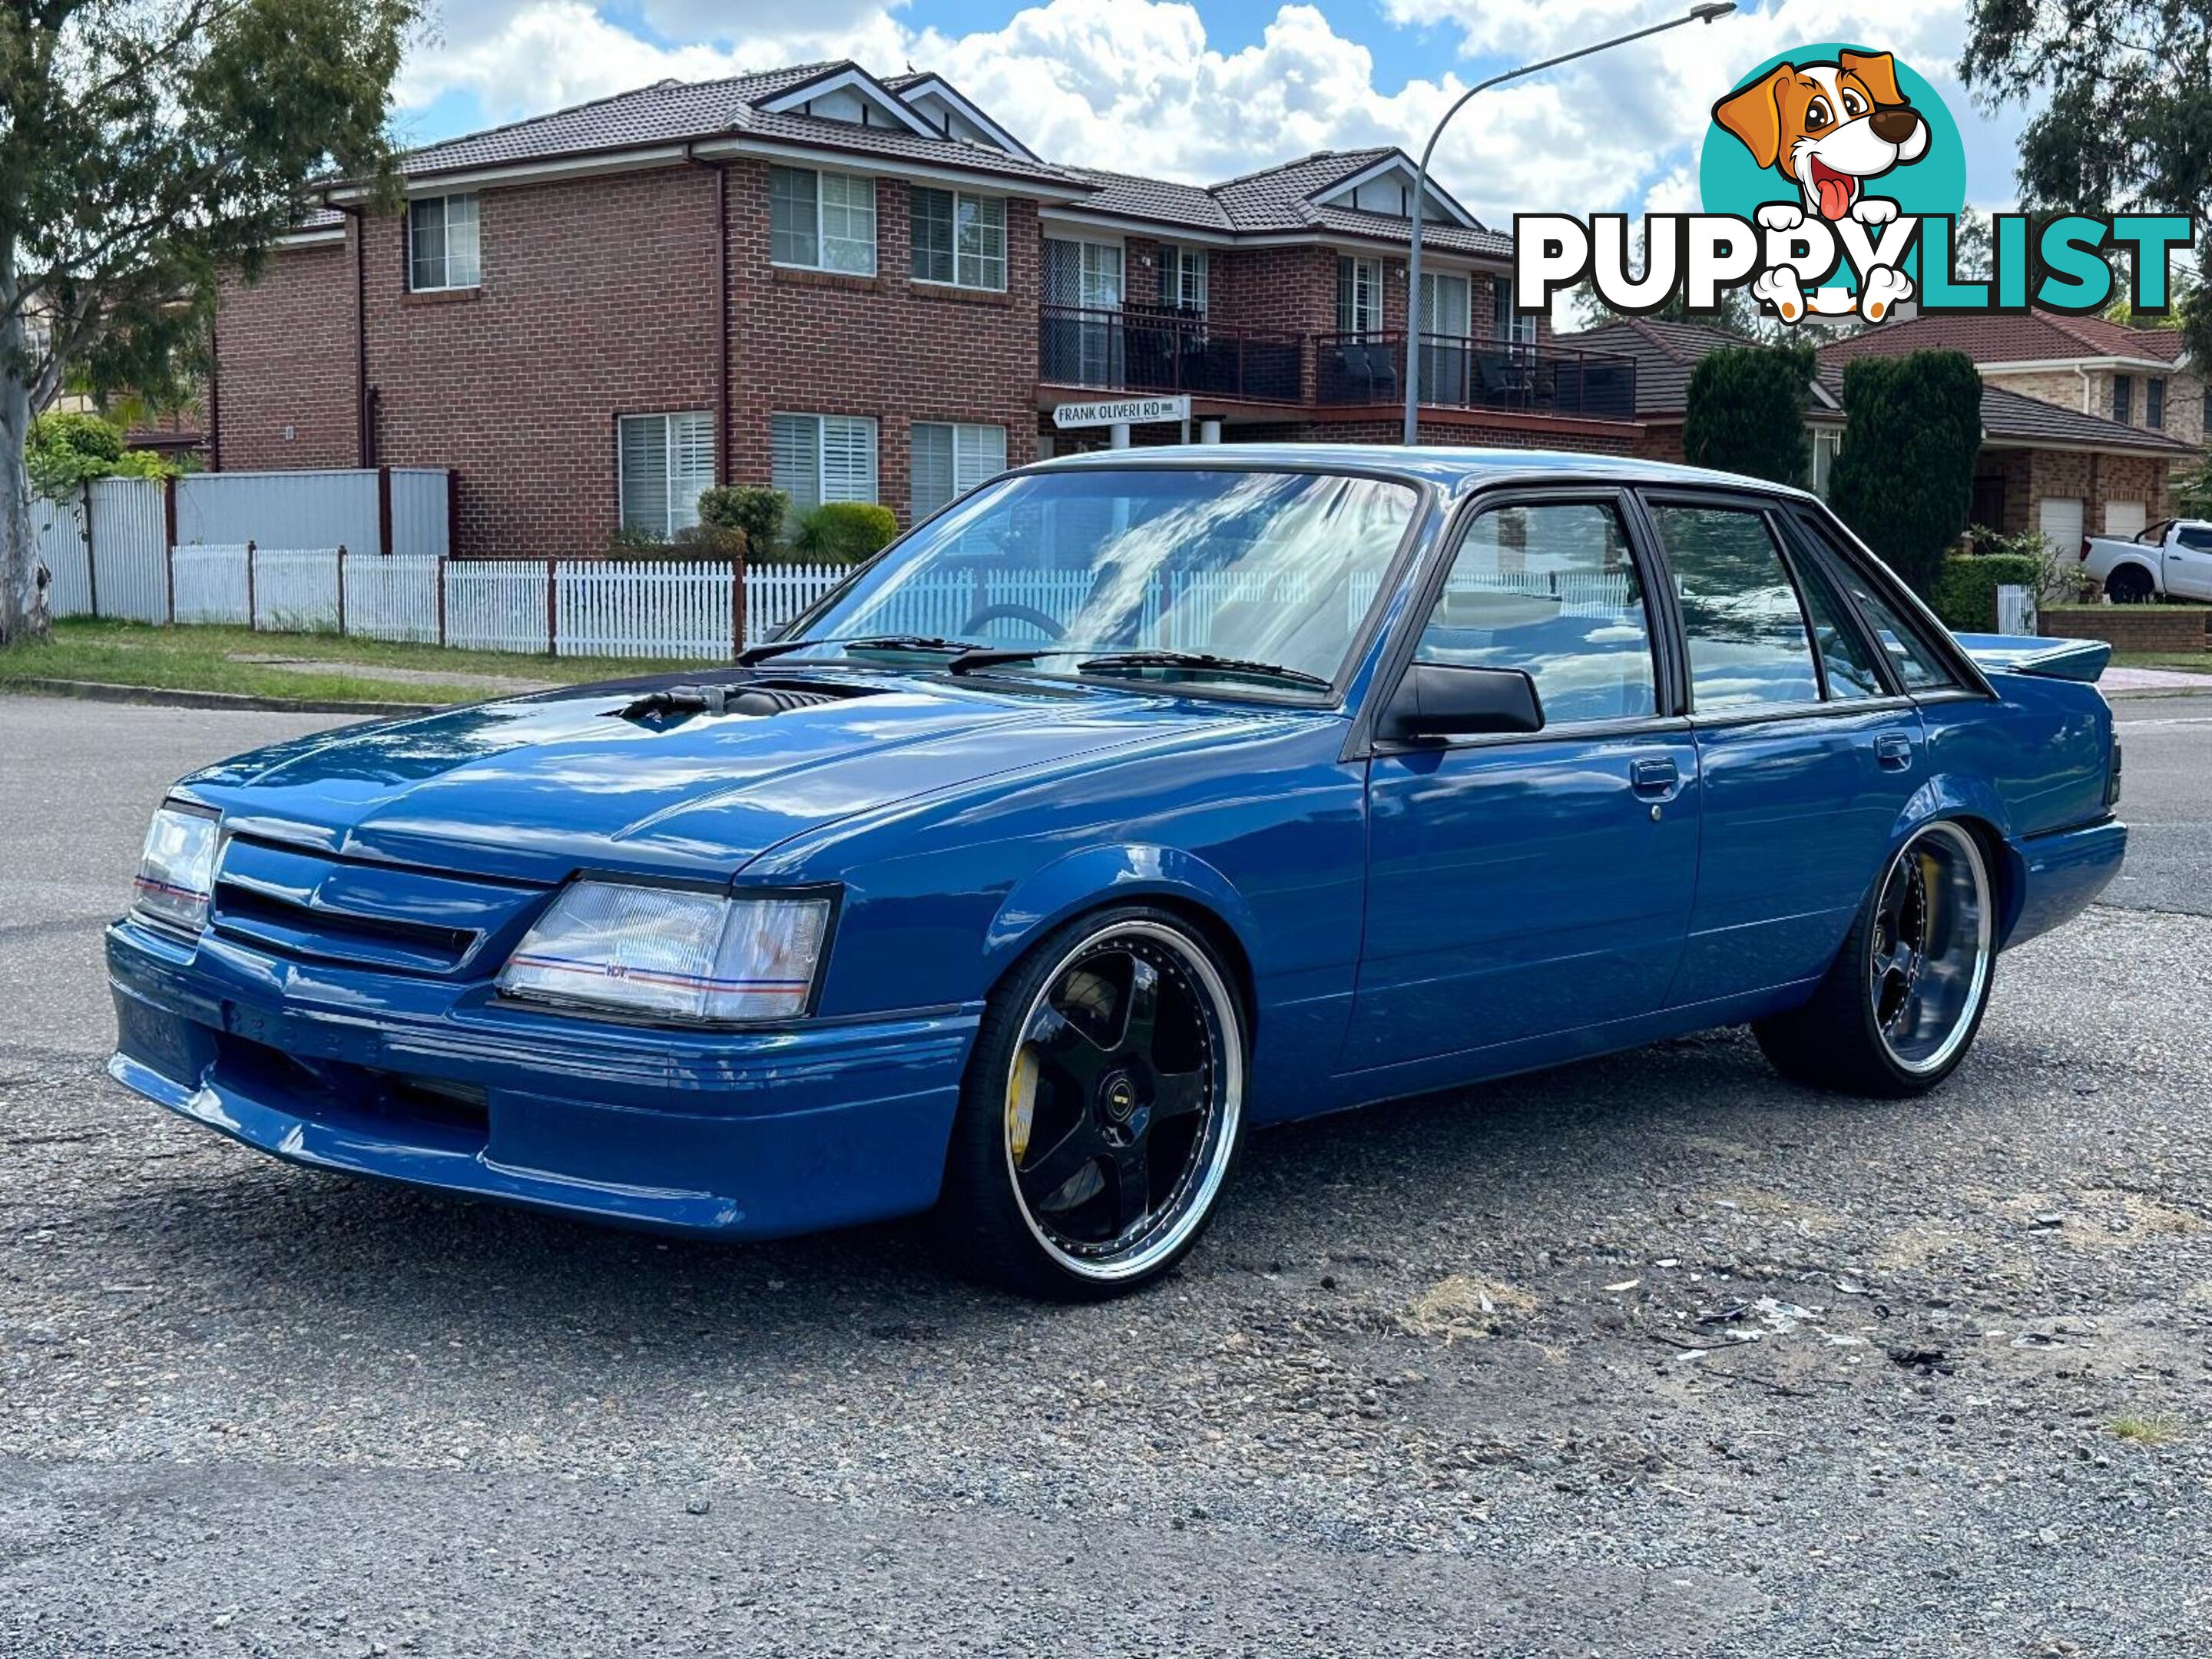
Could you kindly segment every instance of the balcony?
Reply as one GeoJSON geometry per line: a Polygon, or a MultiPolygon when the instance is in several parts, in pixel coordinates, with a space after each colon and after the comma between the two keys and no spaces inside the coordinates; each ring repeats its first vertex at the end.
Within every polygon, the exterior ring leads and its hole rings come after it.
{"type": "MultiPolygon", "coordinates": [[[[1425,407],[1504,410],[1555,416],[1632,420],[1636,406],[1635,362],[1632,358],[1522,341],[1425,334],[1419,336],[1420,401],[1425,407]]],[[[1322,405],[1396,404],[1404,399],[1406,337],[1393,332],[1326,335],[1314,338],[1316,401],[1322,405]]]]}
{"type": "Polygon", "coordinates": [[[1041,307],[1041,378],[1048,384],[1123,392],[1193,396],[1236,401],[1298,404],[1303,401],[1305,343],[1297,334],[1221,327],[1188,313],[1134,309],[1108,310],[1047,305],[1041,307]]]}

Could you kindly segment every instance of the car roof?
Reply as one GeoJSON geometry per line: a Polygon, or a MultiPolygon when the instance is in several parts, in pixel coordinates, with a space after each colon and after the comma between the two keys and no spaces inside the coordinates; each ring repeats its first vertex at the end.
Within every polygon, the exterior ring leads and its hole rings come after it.
{"type": "Polygon", "coordinates": [[[1388,472],[1429,483],[1455,495],[1480,484],[1590,482],[1748,488],[1779,495],[1812,499],[1807,492],[1746,476],[1620,455],[1564,451],[1312,442],[1158,446],[1086,452],[1038,463],[1036,470],[1054,471],[1159,463],[1185,465],[1199,463],[1241,470],[1291,468],[1388,472]]]}

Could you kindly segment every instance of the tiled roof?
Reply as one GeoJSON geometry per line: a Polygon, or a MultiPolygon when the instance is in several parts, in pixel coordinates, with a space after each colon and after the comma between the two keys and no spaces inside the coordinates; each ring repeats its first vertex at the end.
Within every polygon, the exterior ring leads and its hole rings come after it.
{"type": "Polygon", "coordinates": [[[1868,355],[1894,356],[1927,348],[1961,350],[1978,362],[1991,362],[2124,357],[2171,362],[2179,360],[2179,337],[2172,331],[2126,328],[2094,316],[2066,316],[2039,310],[2019,314],[1937,313],[1887,323],[1820,348],[1821,362],[1832,364],[1868,355]]]}
{"type": "Polygon", "coordinates": [[[988,148],[891,126],[866,126],[758,106],[778,94],[850,65],[817,64],[695,84],[670,81],[412,151],[401,160],[407,174],[421,175],[732,136],[755,136],[822,149],[835,149],[1056,182],[1069,182],[1065,171],[988,148]]]}
{"type": "Polygon", "coordinates": [[[1688,382],[1698,362],[1712,351],[1753,343],[1708,325],[1645,318],[1626,318],[1557,338],[1561,347],[1615,353],[1637,360],[1637,414],[1640,416],[1680,416],[1686,409],[1688,382]]]}
{"type": "Polygon", "coordinates": [[[2106,450],[2122,450],[2181,456],[2194,454],[2190,446],[2162,434],[2126,425],[1985,384],[1982,394],[1982,417],[1986,437],[2029,444],[2063,444],[2106,450]]]}
{"type": "MultiPolygon", "coordinates": [[[[893,125],[862,125],[761,106],[781,93],[859,68],[841,60],[694,83],[669,81],[418,149],[401,158],[404,173],[418,177],[738,136],[1026,178],[1089,192],[1079,205],[1103,214],[1231,234],[1316,233],[1404,243],[1408,222],[1401,217],[1317,203],[1314,198],[1402,153],[1390,146],[1317,153],[1206,187],[1079,167],[1062,167],[893,125]]],[[[1510,256],[1511,237],[1479,226],[1435,224],[1424,228],[1424,243],[1442,250],[1493,258],[1510,256]]],[[[933,77],[912,70],[875,83],[895,94],[933,77]]]]}

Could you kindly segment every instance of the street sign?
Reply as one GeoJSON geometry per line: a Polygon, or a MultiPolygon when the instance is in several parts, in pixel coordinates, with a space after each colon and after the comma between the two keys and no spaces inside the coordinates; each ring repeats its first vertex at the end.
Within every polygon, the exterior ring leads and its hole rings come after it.
{"type": "Polygon", "coordinates": [[[1156,422],[1186,422],[1191,417],[1191,398],[1185,395],[1059,404],[1054,410],[1054,427],[1061,430],[1156,422]]]}

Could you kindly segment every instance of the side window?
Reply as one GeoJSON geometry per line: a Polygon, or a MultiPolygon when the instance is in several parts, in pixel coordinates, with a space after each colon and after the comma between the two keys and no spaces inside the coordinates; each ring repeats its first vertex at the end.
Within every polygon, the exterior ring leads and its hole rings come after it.
{"type": "Polygon", "coordinates": [[[1832,572],[1849,600],[1855,605],[1887,655],[1898,678],[1909,690],[1936,689],[1956,684],[1940,658],[1913,625],[1909,624],[1891,603],[1878,595],[1851,561],[1835,550],[1827,533],[1799,521],[1799,526],[1816,545],[1822,564],[1832,572]]]}
{"type": "Polygon", "coordinates": [[[1654,714],[1656,681],[1648,617],[1620,518],[1611,502],[1507,506],[1484,513],[1474,521],[1455,558],[1443,592],[1419,641],[1416,659],[1437,664],[1524,670],[1534,678],[1547,726],[1654,714]]]}
{"type": "Polygon", "coordinates": [[[1691,670],[1692,711],[1703,713],[1814,702],[1820,698],[1804,615],[1764,514],[1740,508],[1668,504],[1655,503],[1654,515],[1674,568],[1691,670]]]}
{"type": "Polygon", "coordinates": [[[2198,551],[2212,551],[2212,529],[2185,527],[2176,532],[2176,540],[2179,545],[2198,551]]]}
{"type": "Polygon", "coordinates": [[[1885,690],[1869,647],[1850,620],[1849,606],[1842,600],[1831,579],[1816,561],[1801,556],[1796,562],[1802,592],[1809,615],[1830,699],[1838,701],[1881,696],[1885,690]]]}

